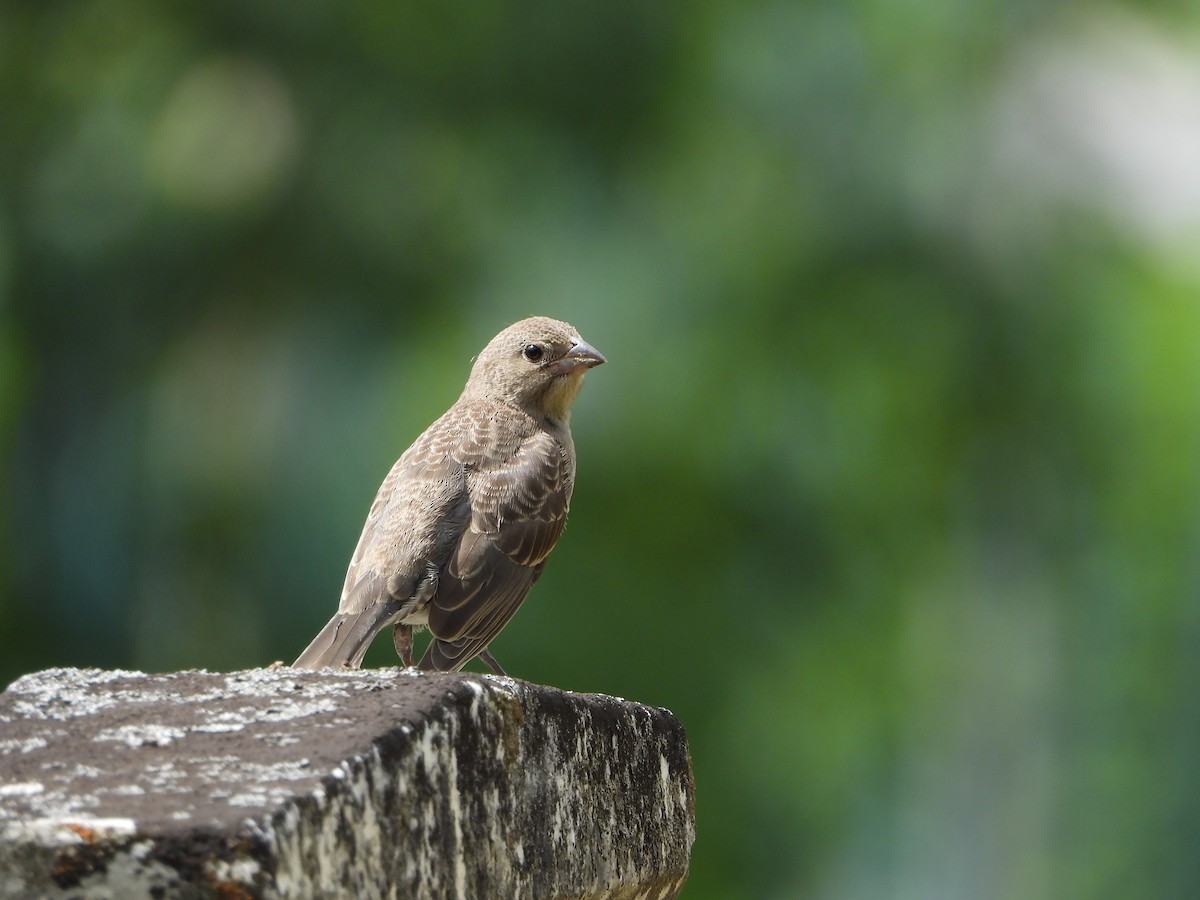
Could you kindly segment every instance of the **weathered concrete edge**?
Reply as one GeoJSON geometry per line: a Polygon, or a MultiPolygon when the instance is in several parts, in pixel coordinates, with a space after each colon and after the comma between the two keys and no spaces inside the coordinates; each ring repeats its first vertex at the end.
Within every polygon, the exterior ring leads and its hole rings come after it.
{"type": "MultiPolygon", "coordinates": [[[[401,896],[673,897],[686,881],[694,829],[694,782],[683,728],[668,711],[595,694],[576,694],[505,678],[481,676],[448,692],[446,708],[413,728],[404,725],[374,743],[370,751],[347,761],[323,781],[324,790],[287,804],[264,822],[248,821],[247,832],[263,843],[274,864],[269,883],[282,896],[303,896],[312,891],[334,894],[350,889],[358,896],[378,896],[399,885],[401,896]],[[592,828],[600,798],[574,793],[581,783],[590,789],[598,783],[586,778],[610,764],[613,778],[626,771],[654,772],[659,783],[636,794],[641,807],[666,810],[664,827],[655,832],[647,815],[592,828]],[[568,719],[579,716],[589,721],[604,711],[626,718],[643,740],[618,743],[597,753],[588,753],[568,719]],[[385,884],[363,874],[389,871],[398,841],[388,826],[407,816],[423,846],[406,845],[402,871],[391,870],[385,884]],[[633,850],[657,833],[665,838],[655,850],[654,869],[633,850]],[[544,826],[560,837],[549,847],[534,848],[524,837],[544,826]],[[460,790],[463,763],[474,766],[484,790],[460,790]],[[507,797],[498,787],[507,772],[523,776],[507,797]],[[463,746],[475,741],[485,753],[497,749],[494,764],[463,746]],[[538,795],[558,802],[514,803],[517,795],[538,795]],[[431,782],[433,791],[395,791],[400,786],[431,782]],[[553,786],[535,783],[553,772],[553,786]],[[641,762],[631,766],[630,746],[641,762]],[[488,803],[506,807],[501,814],[488,803]]],[[[243,873],[253,865],[243,856],[243,873]]]]}

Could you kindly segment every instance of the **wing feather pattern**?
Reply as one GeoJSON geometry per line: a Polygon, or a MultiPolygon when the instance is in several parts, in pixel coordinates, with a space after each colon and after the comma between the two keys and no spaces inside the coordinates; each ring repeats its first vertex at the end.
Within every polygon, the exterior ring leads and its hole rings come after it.
{"type": "Polygon", "coordinates": [[[419,665],[427,669],[458,669],[487,646],[507,624],[539,576],[549,554],[565,526],[573,482],[572,454],[561,442],[542,430],[525,439],[515,454],[501,464],[482,468],[469,477],[472,516],[441,576],[437,592],[430,606],[428,624],[434,638],[419,665]]]}

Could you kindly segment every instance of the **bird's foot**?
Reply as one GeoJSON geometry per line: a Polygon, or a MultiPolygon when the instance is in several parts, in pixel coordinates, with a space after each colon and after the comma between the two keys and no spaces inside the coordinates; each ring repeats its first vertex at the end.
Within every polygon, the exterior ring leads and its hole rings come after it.
{"type": "Polygon", "coordinates": [[[413,638],[411,626],[397,623],[393,629],[393,642],[396,650],[406,668],[413,668],[413,638]]]}
{"type": "Polygon", "coordinates": [[[486,646],[478,655],[480,660],[484,662],[491,670],[495,675],[507,676],[507,673],[499,663],[492,655],[486,646]]]}

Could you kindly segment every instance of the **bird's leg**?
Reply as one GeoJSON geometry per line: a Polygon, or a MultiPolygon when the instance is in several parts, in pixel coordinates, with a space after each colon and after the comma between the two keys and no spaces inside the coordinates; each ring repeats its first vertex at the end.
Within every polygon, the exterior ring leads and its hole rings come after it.
{"type": "Polygon", "coordinates": [[[411,668],[413,664],[413,638],[411,626],[398,623],[393,627],[393,642],[396,650],[406,668],[411,668]]]}
{"type": "Polygon", "coordinates": [[[478,654],[479,659],[485,663],[492,671],[495,675],[507,676],[506,672],[496,659],[492,656],[488,648],[484,647],[478,654]]]}

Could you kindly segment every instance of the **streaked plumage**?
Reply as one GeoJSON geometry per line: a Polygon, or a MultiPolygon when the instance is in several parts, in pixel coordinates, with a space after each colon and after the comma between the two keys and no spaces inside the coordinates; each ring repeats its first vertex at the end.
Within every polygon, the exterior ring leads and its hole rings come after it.
{"type": "Polygon", "coordinates": [[[574,482],[575,450],[567,421],[586,370],[606,360],[569,325],[543,316],[520,321],[498,334],[478,356],[461,396],[396,462],[378,491],[347,572],[338,612],[295,662],[296,667],[359,666],[374,636],[392,625],[396,648],[407,666],[411,664],[412,628],[428,625],[433,638],[418,667],[453,672],[478,655],[495,671],[503,672],[486,648],[516,611],[539,575],[565,524],[574,482]]]}

